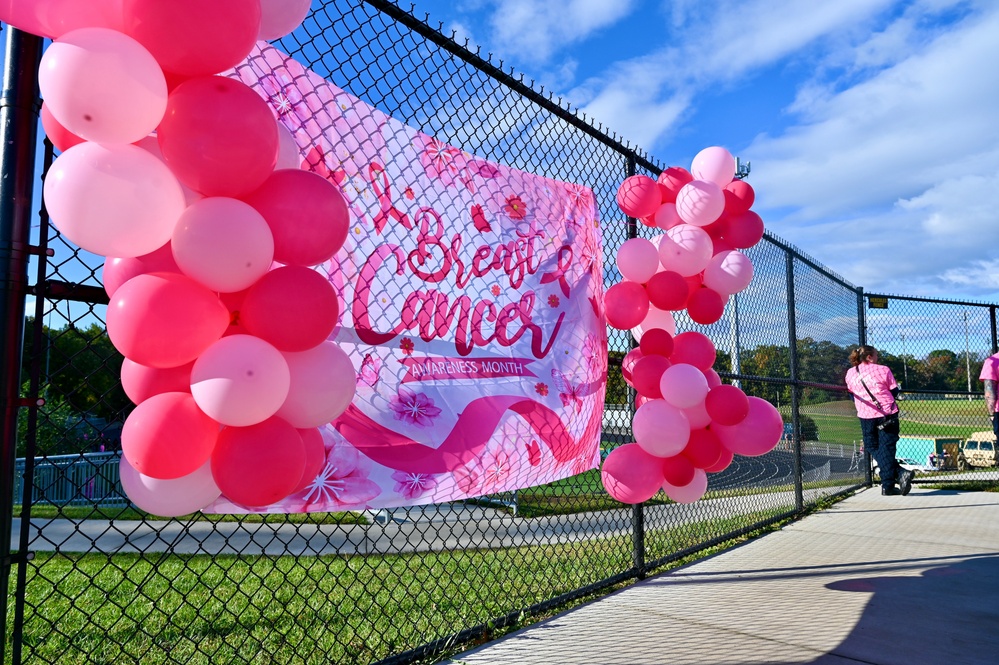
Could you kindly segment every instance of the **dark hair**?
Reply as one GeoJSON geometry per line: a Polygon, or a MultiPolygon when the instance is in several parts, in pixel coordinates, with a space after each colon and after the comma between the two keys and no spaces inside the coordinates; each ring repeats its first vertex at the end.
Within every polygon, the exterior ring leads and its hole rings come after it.
{"type": "Polygon", "coordinates": [[[877,352],[874,346],[867,345],[860,345],[851,352],[849,358],[851,365],[855,367],[864,362],[877,352]]]}

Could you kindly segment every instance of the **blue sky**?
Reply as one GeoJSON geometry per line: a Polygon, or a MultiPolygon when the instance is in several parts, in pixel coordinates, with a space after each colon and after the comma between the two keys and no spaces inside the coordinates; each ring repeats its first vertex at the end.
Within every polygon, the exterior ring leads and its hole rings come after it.
{"type": "Polygon", "coordinates": [[[550,89],[610,129],[666,163],[686,166],[701,148],[720,144],[752,165],[751,182],[768,229],[868,291],[999,302],[999,80],[994,63],[999,62],[999,3],[992,0],[839,0],[830,3],[811,0],[612,0],[415,0],[415,14],[439,23],[550,89]]]}

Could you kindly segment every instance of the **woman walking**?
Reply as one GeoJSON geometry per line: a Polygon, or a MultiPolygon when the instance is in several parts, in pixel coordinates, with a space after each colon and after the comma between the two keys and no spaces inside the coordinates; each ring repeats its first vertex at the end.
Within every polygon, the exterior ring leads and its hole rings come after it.
{"type": "Polygon", "coordinates": [[[877,462],[881,481],[882,495],[909,494],[914,471],[900,468],[896,460],[896,445],[899,438],[899,409],[896,402],[900,389],[890,369],[886,366],[877,364],[878,354],[874,346],[862,345],[851,352],[849,359],[853,367],[846,373],[846,384],[853,397],[861,426],[864,445],[877,462]]]}

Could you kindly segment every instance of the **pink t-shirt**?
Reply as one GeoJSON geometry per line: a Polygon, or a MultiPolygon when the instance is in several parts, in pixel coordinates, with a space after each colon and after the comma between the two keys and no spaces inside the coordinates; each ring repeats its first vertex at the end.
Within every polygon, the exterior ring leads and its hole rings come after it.
{"type": "Polygon", "coordinates": [[[846,383],[849,390],[853,395],[858,417],[864,419],[880,418],[884,415],[898,412],[898,408],[890,391],[898,385],[891,371],[887,366],[869,363],[864,363],[849,370],[846,375],[846,383]],[[875,405],[875,400],[871,398],[871,393],[881,406],[880,411],[875,405]]]}
{"type": "Polygon", "coordinates": [[[981,380],[986,380],[999,381],[999,353],[998,353],[991,356],[984,361],[979,378],[981,380]]]}

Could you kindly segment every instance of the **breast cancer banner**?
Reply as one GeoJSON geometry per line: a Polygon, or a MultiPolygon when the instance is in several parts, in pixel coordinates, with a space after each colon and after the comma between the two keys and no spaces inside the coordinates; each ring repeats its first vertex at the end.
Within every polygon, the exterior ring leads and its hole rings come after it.
{"type": "MultiPolygon", "coordinates": [[[[344,92],[272,47],[263,46],[232,74],[267,98],[305,168],[336,182],[350,205],[349,239],[333,261],[320,267],[338,291],[342,313],[334,341],[352,357],[358,392],[344,414],[324,429],[326,463],[315,479],[301,491],[263,510],[270,512],[338,511],[443,502],[544,484],[597,467],[606,376],[607,341],[602,307],[601,240],[593,194],[587,187],[544,178],[480,159],[397,121],[344,92]]],[[[205,512],[247,512],[222,498],[205,512]]]]}

